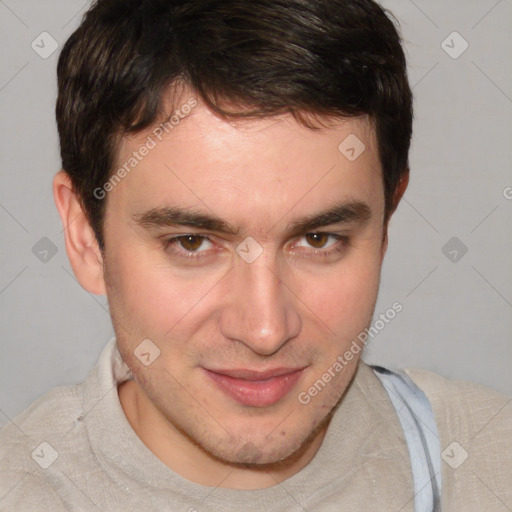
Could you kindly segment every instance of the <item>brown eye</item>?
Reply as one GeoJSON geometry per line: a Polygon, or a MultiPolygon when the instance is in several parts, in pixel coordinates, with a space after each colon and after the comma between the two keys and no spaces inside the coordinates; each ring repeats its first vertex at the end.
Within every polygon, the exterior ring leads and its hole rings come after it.
{"type": "Polygon", "coordinates": [[[173,257],[180,258],[187,258],[194,259],[205,258],[212,255],[213,244],[207,235],[190,234],[189,234],[175,236],[162,240],[162,248],[173,257]]]}
{"type": "Polygon", "coordinates": [[[327,233],[309,233],[311,234],[306,234],[305,236],[309,244],[316,248],[322,248],[327,242],[330,237],[331,236],[327,233]]]}
{"type": "Polygon", "coordinates": [[[200,248],[204,240],[204,237],[195,235],[186,235],[185,236],[181,236],[178,240],[181,245],[185,250],[190,251],[195,251],[200,248]]]}

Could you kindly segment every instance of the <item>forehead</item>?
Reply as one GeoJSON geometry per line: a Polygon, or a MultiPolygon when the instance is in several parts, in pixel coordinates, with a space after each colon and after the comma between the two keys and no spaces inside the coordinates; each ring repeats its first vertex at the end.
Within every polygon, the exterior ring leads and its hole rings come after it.
{"type": "Polygon", "coordinates": [[[189,207],[225,218],[233,211],[260,219],[274,220],[286,210],[296,209],[302,212],[335,203],[345,198],[374,204],[383,203],[382,177],[373,125],[366,117],[324,120],[325,126],[315,131],[299,123],[289,114],[260,119],[226,120],[219,118],[197,99],[195,104],[185,95],[181,103],[176,103],[173,110],[174,114],[165,124],[158,123],[133,136],[125,136],[120,144],[116,161],[116,169],[125,168],[126,176],[110,194],[109,201],[130,213],[139,212],[144,209],[176,205],[189,207]]]}

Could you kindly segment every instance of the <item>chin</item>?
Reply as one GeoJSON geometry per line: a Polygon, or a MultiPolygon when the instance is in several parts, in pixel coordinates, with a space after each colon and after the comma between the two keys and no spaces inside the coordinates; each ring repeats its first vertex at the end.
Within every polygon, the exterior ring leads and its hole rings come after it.
{"type": "Polygon", "coordinates": [[[329,422],[331,415],[330,413],[319,423],[312,419],[308,428],[304,429],[304,425],[308,424],[303,420],[294,420],[293,425],[302,425],[301,430],[295,430],[276,428],[271,434],[243,433],[244,437],[235,441],[231,438],[224,439],[220,442],[213,439],[208,439],[209,442],[200,445],[202,449],[221,462],[237,467],[269,470],[290,464],[300,458],[329,422]]]}
{"type": "Polygon", "coordinates": [[[300,443],[281,443],[270,446],[266,442],[263,450],[250,441],[246,441],[238,450],[233,450],[233,445],[225,451],[216,447],[210,454],[215,458],[221,462],[235,466],[246,468],[252,467],[259,468],[281,464],[294,456],[297,451],[302,451],[300,443]]]}

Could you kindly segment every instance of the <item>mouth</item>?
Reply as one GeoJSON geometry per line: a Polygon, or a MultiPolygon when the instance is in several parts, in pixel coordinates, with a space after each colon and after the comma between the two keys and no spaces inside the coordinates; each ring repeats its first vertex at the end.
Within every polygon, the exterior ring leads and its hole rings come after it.
{"type": "Polygon", "coordinates": [[[262,372],[244,369],[226,370],[211,370],[203,368],[207,376],[214,381],[217,386],[227,395],[242,405],[254,407],[263,407],[272,405],[278,402],[286,396],[294,387],[305,371],[305,368],[279,368],[262,372]]]}

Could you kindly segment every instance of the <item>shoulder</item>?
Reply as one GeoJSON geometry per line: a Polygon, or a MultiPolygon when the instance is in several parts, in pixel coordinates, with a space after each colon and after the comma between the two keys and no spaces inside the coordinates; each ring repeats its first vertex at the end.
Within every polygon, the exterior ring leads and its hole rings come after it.
{"type": "Polygon", "coordinates": [[[30,437],[48,433],[52,435],[66,432],[80,415],[83,407],[83,383],[73,385],[55,387],[41,396],[20,413],[5,424],[0,430],[1,446],[20,440],[26,441],[30,437]]]}
{"type": "Polygon", "coordinates": [[[493,429],[503,430],[512,434],[512,397],[501,393],[481,384],[468,381],[450,379],[426,370],[409,368],[404,370],[415,383],[425,394],[431,403],[433,411],[438,421],[447,426],[454,432],[471,433],[476,429],[488,426],[493,429]]]}
{"type": "Polygon", "coordinates": [[[57,492],[40,476],[30,473],[10,472],[6,475],[2,467],[0,488],[2,495],[0,499],[0,512],[38,512],[44,510],[51,510],[54,512],[66,512],[68,509],[57,492]]]}
{"type": "Polygon", "coordinates": [[[58,439],[63,439],[79,422],[82,415],[83,391],[83,383],[70,386],[55,387],[37,399],[24,410],[0,428],[0,497],[0,510],[18,510],[22,511],[39,510],[66,510],[51,482],[51,471],[47,469],[59,455],[52,447],[58,439]]]}
{"type": "Polygon", "coordinates": [[[472,382],[448,379],[430,371],[415,369],[404,369],[406,373],[425,394],[430,401],[437,425],[441,448],[443,491],[443,504],[449,508],[464,504],[472,510],[498,510],[505,503],[512,503],[512,396],[505,395],[486,386],[472,382]]]}

